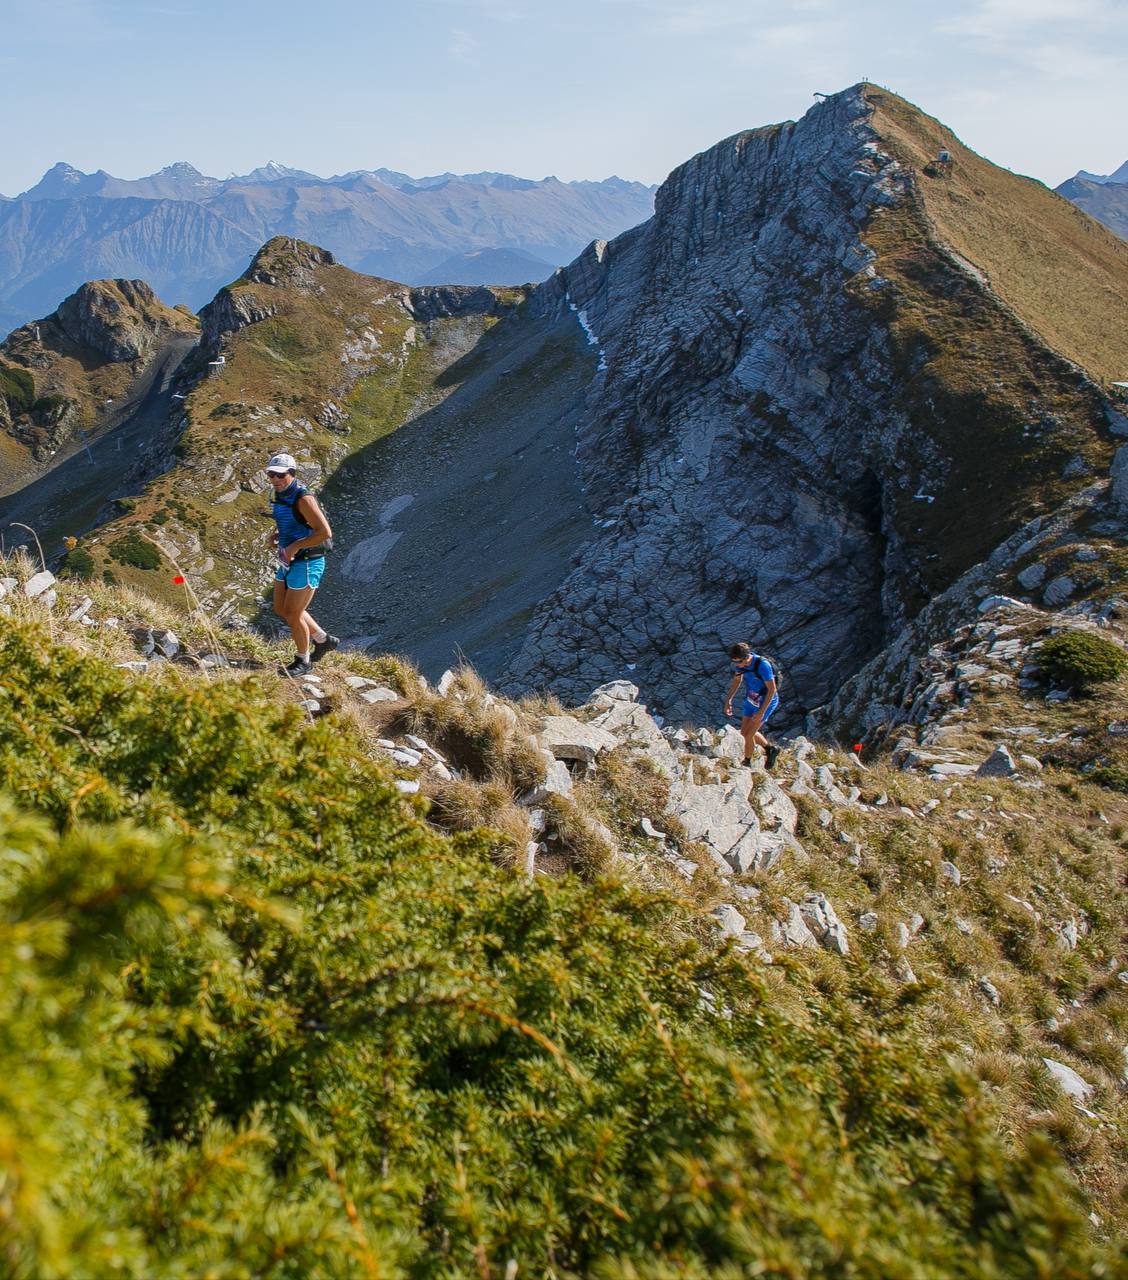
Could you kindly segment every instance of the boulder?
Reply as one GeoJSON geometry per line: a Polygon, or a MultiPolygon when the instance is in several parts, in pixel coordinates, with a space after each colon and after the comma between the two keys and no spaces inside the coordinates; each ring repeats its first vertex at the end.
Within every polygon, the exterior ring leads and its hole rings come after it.
{"type": "Polygon", "coordinates": [[[181,645],[178,638],[171,628],[154,632],[154,640],[156,651],[169,660],[173,658],[180,652],[181,645]]]}
{"type": "Polygon", "coordinates": [[[848,954],[849,950],[846,932],[833,907],[823,893],[814,892],[806,895],[798,909],[804,921],[822,946],[843,956],[848,954]]]}
{"type": "Polygon", "coordinates": [[[372,688],[365,688],[359,691],[359,698],[367,704],[374,705],[382,702],[397,701],[401,698],[397,692],[386,687],[378,687],[372,688]]]}
{"type": "Polygon", "coordinates": [[[675,752],[644,705],[623,698],[607,700],[605,707],[588,723],[611,734],[618,743],[646,756],[657,768],[668,776],[676,774],[678,762],[675,752]]]}
{"type": "Polygon", "coordinates": [[[39,596],[55,585],[57,579],[50,571],[44,570],[30,577],[24,585],[24,593],[27,598],[33,599],[39,596]]]}
{"type": "Polygon", "coordinates": [[[1048,1072],[1062,1091],[1077,1103],[1085,1103],[1094,1091],[1094,1086],[1085,1081],[1075,1070],[1063,1063],[1043,1056],[1042,1060],[1048,1072]]]}
{"type": "Polygon", "coordinates": [[[713,914],[722,933],[727,937],[739,938],[746,930],[746,919],[732,904],[722,904],[714,909],[713,914]]]}
{"type": "Polygon", "coordinates": [[[1006,746],[999,744],[989,757],[980,764],[976,771],[976,775],[980,777],[994,777],[1003,778],[1012,776],[1017,770],[1014,760],[1006,746]]]}
{"type": "Polygon", "coordinates": [[[595,703],[600,699],[615,701],[636,702],[640,691],[638,687],[626,680],[614,680],[598,686],[589,697],[588,702],[595,703]]]}
{"type": "Polygon", "coordinates": [[[996,1008],[1000,1007],[1002,1002],[1000,994],[995,986],[987,977],[984,976],[979,978],[978,983],[979,989],[989,1002],[996,1008]]]}
{"type": "Polygon", "coordinates": [[[651,839],[664,843],[667,838],[666,834],[656,829],[650,819],[644,816],[640,821],[639,826],[642,834],[651,839]]]}
{"type": "Polygon", "coordinates": [[[780,927],[782,939],[788,946],[803,948],[816,948],[818,944],[815,936],[809,928],[798,904],[787,902],[789,913],[787,922],[780,927]]]}
{"type": "Polygon", "coordinates": [[[726,725],[717,732],[710,754],[718,758],[726,758],[739,764],[744,758],[745,743],[742,735],[732,725],[726,725]]]}
{"type": "Polygon", "coordinates": [[[619,741],[613,734],[593,724],[585,723],[571,716],[547,716],[537,736],[540,745],[558,760],[576,760],[586,765],[594,763],[598,755],[618,747],[619,741]]]}
{"type": "Polygon", "coordinates": [[[1041,586],[1045,579],[1047,570],[1044,564],[1037,562],[1028,566],[1017,575],[1017,581],[1027,590],[1031,591],[1041,586]]]}
{"type": "Polygon", "coordinates": [[[961,882],[961,873],[954,863],[943,859],[938,866],[942,877],[951,881],[954,885],[959,886],[961,882]]]}
{"type": "Polygon", "coordinates": [[[915,984],[918,980],[907,958],[902,956],[893,964],[893,976],[899,982],[905,984],[915,984]]]}
{"type": "Polygon", "coordinates": [[[566,765],[552,757],[550,753],[544,752],[547,759],[546,779],[521,797],[519,803],[525,807],[535,807],[541,805],[552,795],[571,798],[573,791],[573,787],[571,775],[566,765]]]}
{"type": "Polygon", "coordinates": [[[1055,607],[1065,603],[1073,594],[1076,589],[1076,583],[1070,575],[1064,574],[1056,577],[1049,582],[1044,589],[1042,595],[1043,602],[1048,606],[1055,607]]]}

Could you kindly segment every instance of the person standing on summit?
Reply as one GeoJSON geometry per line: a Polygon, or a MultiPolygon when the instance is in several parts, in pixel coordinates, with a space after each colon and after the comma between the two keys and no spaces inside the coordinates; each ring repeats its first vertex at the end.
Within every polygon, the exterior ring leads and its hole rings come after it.
{"type": "Polygon", "coordinates": [[[339,645],[339,638],[327,633],[307,611],[324,572],[327,551],[333,545],[331,528],[315,497],[296,478],[296,461],[290,454],[280,453],[270,458],[265,470],[273,490],[272,511],[276,526],[269,543],[277,547],[279,564],[274,584],[273,609],[289,626],[297,651],[295,659],[284,668],[292,676],[308,675],[314,662],[339,645]]]}
{"type": "Polygon", "coordinates": [[[757,745],[764,749],[766,758],[765,766],[769,771],[773,768],[781,748],[769,740],[762,731],[779,706],[778,686],[772,664],[761,655],[756,655],[747,643],[739,642],[730,647],[729,656],[733,664],[734,675],[725,700],[725,716],[733,715],[733,699],[743,683],[744,689],[741,730],[744,740],[744,765],[750,764],[757,745]]]}

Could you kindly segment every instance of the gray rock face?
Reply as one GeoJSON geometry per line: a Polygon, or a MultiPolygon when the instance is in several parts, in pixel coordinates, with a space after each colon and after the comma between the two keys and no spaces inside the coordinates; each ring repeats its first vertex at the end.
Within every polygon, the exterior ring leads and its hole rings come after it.
{"type": "Polygon", "coordinates": [[[749,637],[786,659],[784,706],[819,703],[879,642],[888,609],[897,615],[901,555],[894,538],[889,548],[872,521],[893,478],[877,476],[866,458],[889,447],[903,424],[875,408],[874,388],[887,379],[885,343],[842,286],[865,270],[871,255],[859,240],[859,226],[873,208],[901,200],[909,177],[871,142],[867,105],[858,92],[847,92],[810,111],[799,123],[735,136],[677,169],[658,192],[654,219],[608,245],[600,241],[540,291],[541,306],[576,311],[601,348],[601,372],[593,382],[577,455],[601,529],[570,576],[539,612],[510,673],[517,685],[549,685],[566,697],[584,696],[594,671],[611,677],[631,661],[664,715],[702,719],[724,694],[726,644],[749,637]],[[789,275],[813,291],[806,306],[779,282],[789,275]],[[785,487],[777,482],[782,467],[792,479],[785,487]]]}
{"type": "MultiPolygon", "coordinates": [[[[744,638],[782,659],[784,676],[778,724],[789,725],[804,711],[824,702],[934,594],[993,551],[1003,535],[966,522],[957,560],[941,571],[931,565],[933,546],[920,540],[922,512],[938,510],[960,457],[926,410],[905,409],[888,389],[904,382],[884,320],[870,302],[878,293],[896,307],[901,285],[879,277],[865,228],[909,199],[913,176],[883,150],[865,93],[856,87],[816,105],[798,122],[736,135],[687,162],[658,191],[653,219],[609,243],[598,241],[538,290],[531,305],[558,320],[580,325],[600,357],[578,428],[577,458],[597,529],[561,586],[542,603],[505,678],[515,689],[549,686],[569,701],[585,695],[593,673],[609,679],[628,668],[664,716],[703,721],[724,694],[727,644],[744,638]]],[[[937,264],[955,291],[967,286],[966,266],[937,264]]],[[[1096,413],[1102,400],[1094,387],[1083,412],[1096,413]]]]}

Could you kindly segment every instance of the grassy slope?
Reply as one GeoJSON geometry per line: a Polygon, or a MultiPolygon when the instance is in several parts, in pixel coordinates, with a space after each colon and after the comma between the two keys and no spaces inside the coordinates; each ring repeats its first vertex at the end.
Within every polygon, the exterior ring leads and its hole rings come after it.
{"type": "Polygon", "coordinates": [[[872,125],[895,155],[918,170],[918,185],[929,217],[940,238],[987,276],[992,288],[1046,343],[1102,381],[1128,376],[1128,244],[1041,183],[995,166],[963,145],[952,131],[895,95],[871,88],[866,95],[875,107],[872,125]],[[922,169],[944,148],[954,156],[948,176],[928,177],[922,169]]]}
{"type": "MultiPolygon", "coordinates": [[[[494,863],[505,838],[448,839],[422,822],[423,806],[397,801],[370,738],[387,727],[341,716],[310,726],[292,707],[300,692],[265,671],[206,678],[167,664],[136,680],[108,665],[129,651],[123,630],[62,625],[71,587],[53,616],[24,601],[1,637],[0,780],[49,830],[4,813],[1,972],[22,972],[0,1003],[0,1018],[19,1046],[0,1075],[21,1105],[0,1113],[9,1197],[7,1256],[27,1273],[168,1274],[234,1273],[501,1276],[510,1257],[530,1274],[613,1277],[1111,1275],[1082,1241],[1083,1219],[1027,1113],[1029,1096],[1001,1051],[1020,1031],[963,1000],[964,975],[982,961],[945,952],[951,901],[924,874],[936,855],[896,818],[874,831],[858,893],[878,893],[883,922],[923,897],[931,923],[912,958],[924,981],[909,989],[890,984],[880,936],[843,962],[823,955],[783,956],[769,970],[717,947],[690,900],[652,897],[623,862],[589,886],[574,877],[530,883],[494,863]],[[976,1090],[943,1056],[967,1042],[986,1088],[976,1090]],[[97,827],[127,817],[142,830],[97,827]]],[[[506,750],[521,753],[530,707],[507,729],[470,683],[465,704],[425,696],[404,668],[355,656],[327,662],[332,686],[349,667],[398,681],[417,720],[484,793],[503,776],[506,750]]],[[[639,799],[655,803],[654,786],[622,767],[607,774],[603,816],[634,841],[639,799]]],[[[841,847],[811,831],[806,884],[824,882],[842,911],[841,847]]],[[[1078,1164],[1107,1146],[1047,1096],[1050,1132],[1073,1143],[1078,1164]]],[[[160,621],[155,603],[98,590],[94,615],[160,621]]],[[[1006,938],[997,900],[969,888],[958,909],[1006,938]]],[[[1003,886],[1026,893],[1029,846],[1014,850],[1003,886]]],[[[790,883],[767,877],[759,886],[765,906],[790,883]]],[[[190,621],[185,640],[214,645],[204,623],[190,621]]],[[[1049,793],[1065,840],[1069,800],[1049,793]]],[[[1093,845],[1086,858],[1123,859],[1119,846],[1093,845]]],[[[872,785],[914,787],[916,780],[874,775],[872,785]]],[[[1083,988],[1085,972],[1071,966],[1065,980],[1083,988]]],[[[1107,945],[1103,913],[1093,950],[1107,945]]]]}
{"type": "Polygon", "coordinates": [[[1100,392],[1064,355],[1098,378],[1115,368],[1128,320],[1128,247],[1042,186],[999,169],[961,146],[949,131],[894,95],[871,89],[872,123],[886,149],[913,171],[911,199],[875,212],[862,236],[876,255],[873,268],[889,287],[874,290],[863,276],[850,285],[857,299],[888,332],[894,360],[893,402],[914,426],[898,445],[904,474],[914,481],[891,494],[893,524],[919,567],[918,587],[907,601],[912,612],[986,555],[1021,522],[1057,505],[1079,485],[1062,472],[1077,459],[1089,471],[1107,469],[1113,449],[1100,392]],[[943,146],[955,157],[950,176],[929,177],[922,169],[943,146]],[[932,503],[915,496],[920,490],[932,496],[932,503]]]}
{"type": "MultiPolygon", "coordinates": [[[[180,597],[170,578],[177,569],[190,575],[216,608],[227,600],[245,612],[261,591],[267,562],[262,540],[270,528],[262,465],[269,454],[284,450],[315,469],[305,475],[325,476],[346,456],[392,430],[445,392],[435,386],[438,376],[495,321],[489,316],[470,316],[418,324],[405,307],[406,287],[357,273],[337,264],[318,266],[294,279],[293,266],[276,240],[255,261],[277,284],[243,278],[225,290],[237,305],[265,317],[223,338],[225,365],[206,374],[184,401],[187,424],[175,445],[177,464],[148,484],[126,513],[85,541],[99,572],[108,566],[115,577],[171,602],[180,597]],[[130,529],[163,543],[160,570],[143,570],[107,560],[106,549],[130,529]],[[317,419],[330,400],[349,414],[344,432],[321,425],[317,419]]],[[[501,301],[518,301],[520,290],[496,290],[501,301]]]]}
{"type": "MultiPolygon", "coordinates": [[[[32,375],[36,399],[60,397],[74,405],[65,433],[68,438],[81,429],[93,434],[107,415],[107,400],[119,401],[141,371],[138,362],[113,362],[100,352],[71,339],[50,316],[39,323],[41,339],[36,341],[34,324],[15,330],[0,347],[0,370],[5,366],[24,369],[32,375]]],[[[41,424],[42,413],[14,415],[19,439],[10,432],[0,433],[0,459],[4,464],[3,492],[13,492],[44,468],[33,455],[33,447],[45,448],[51,429],[41,424]]],[[[110,308],[117,308],[122,322],[161,331],[191,334],[198,330],[196,318],[186,311],[166,306],[158,300],[140,310],[130,304],[113,279],[91,282],[110,308]]]]}

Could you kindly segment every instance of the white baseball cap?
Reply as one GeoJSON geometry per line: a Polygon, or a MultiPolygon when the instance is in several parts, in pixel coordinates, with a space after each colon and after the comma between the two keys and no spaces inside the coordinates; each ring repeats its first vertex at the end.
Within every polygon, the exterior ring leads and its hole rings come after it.
{"type": "Polygon", "coordinates": [[[291,455],[284,453],[280,453],[271,457],[263,470],[270,472],[281,472],[296,471],[296,464],[295,460],[291,455]]]}

